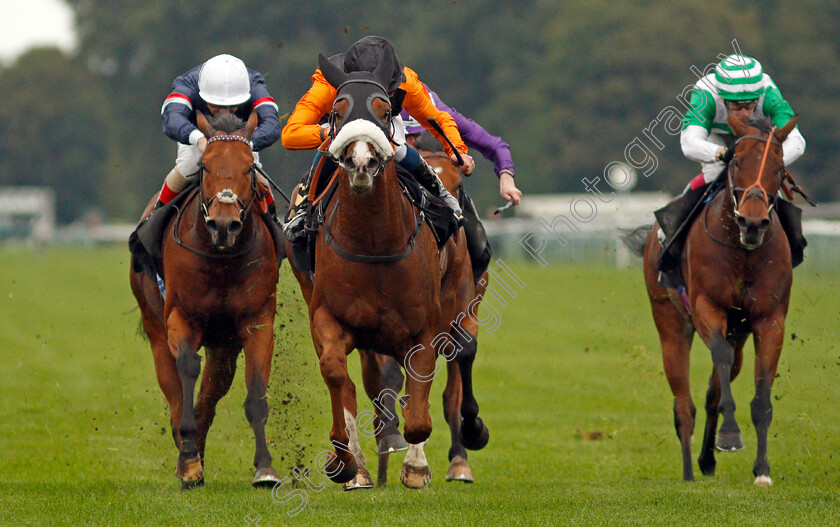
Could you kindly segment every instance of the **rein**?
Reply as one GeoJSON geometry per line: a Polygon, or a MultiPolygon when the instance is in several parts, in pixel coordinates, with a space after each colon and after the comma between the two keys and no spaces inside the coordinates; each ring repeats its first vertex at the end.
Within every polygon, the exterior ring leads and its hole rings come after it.
{"type": "Polygon", "coordinates": [[[773,207],[774,203],[771,204],[768,193],[761,184],[761,178],[765,165],[770,145],[773,144],[782,148],[782,144],[775,140],[772,136],[777,127],[773,126],[767,138],[749,135],[738,138],[732,146],[733,152],[735,147],[740,142],[747,139],[765,142],[765,146],[764,151],[756,180],[753,184],[744,189],[736,187],[734,181],[734,177],[731,170],[727,169],[731,191],[731,196],[733,203],[736,217],[740,216],[739,209],[747,199],[750,190],[757,187],[761,192],[761,199],[768,207],[768,213],[773,207]],[[740,190],[744,192],[738,201],[734,193],[740,190]]]}

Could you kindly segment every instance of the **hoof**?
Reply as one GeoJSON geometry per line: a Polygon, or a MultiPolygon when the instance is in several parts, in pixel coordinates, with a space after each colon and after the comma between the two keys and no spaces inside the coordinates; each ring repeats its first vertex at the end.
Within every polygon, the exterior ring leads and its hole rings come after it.
{"type": "Polygon", "coordinates": [[[179,455],[175,473],[182,483],[182,490],[187,490],[204,485],[204,472],[202,463],[200,457],[196,456],[191,458],[184,459],[179,455]]]}
{"type": "Polygon", "coordinates": [[[420,467],[416,467],[403,464],[400,475],[401,481],[405,487],[415,489],[424,488],[430,481],[432,476],[428,466],[420,467]]]}
{"type": "Polygon", "coordinates": [[[740,431],[736,431],[730,432],[719,432],[716,442],[716,448],[721,451],[729,452],[740,451],[745,447],[741,437],[740,431]]]}
{"type": "Polygon", "coordinates": [[[400,433],[396,433],[381,438],[378,442],[378,454],[388,454],[394,452],[406,450],[408,449],[408,444],[400,433]]]}
{"type": "Polygon", "coordinates": [[[755,486],[763,487],[767,487],[772,486],[773,483],[770,477],[766,475],[761,475],[756,478],[754,482],[755,486]]]}
{"type": "Polygon", "coordinates": [[[465,420],[462,420],[459,433],[459,437],[461,442],[466,449],[473,450],[480,450],[486,446],[489,440],[489,430],[484,424],[481,418],[476,417],[474,424],[471,426],[467,425],[465,420]]]}
{"type": "Polygon", "coordinates": [[[267,488],[272,489],[276,484],[280,482],[280,479],[272,467],[265,468],[261,468],[257,470],[252,481],[252,486],[256,488],[267,488]]]}
{"type": "Polygon", "coordinates": [[[356,475],[358,471],[355,459],[351,457],[349,463],[337,461],[335,456],[332,461],[328,463],[324,470],[332,482],[342,484],[352,480],[356,475]]]}
{"type": "Polygon", "coordinates": [[[471,468],[467,460],[461,456],[455,456],[452,460],[447,474],[445,478],[446,481],[462,481],[466,483],[472,483],[475,481],[471,471],[471,468]]]}
{"type": "Polygon", "coordinates": [[[205,486],[204,485],[204,478],[202,477],[201,479],[192,481],[181,481],[181,487],[182,491],[186,491],[205,486]]]}
{"type": "Polygon", "coordinates": [[[354,478],[344,483],[343,490],[348,491],[360,489],[366,489],[375,487],[368,472],[365,468],[360,468],[354,478]]]}

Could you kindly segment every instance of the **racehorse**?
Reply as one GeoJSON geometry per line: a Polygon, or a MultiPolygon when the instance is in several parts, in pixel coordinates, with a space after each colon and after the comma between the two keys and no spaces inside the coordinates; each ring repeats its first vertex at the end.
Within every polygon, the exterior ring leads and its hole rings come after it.
{"type": "MultiPolygon", "coordinates": [[[[377,439],[379,459],[378,485],[386,484],[389,453],[407,448],[398,430],[398,419],[395,412],[396,398],[393,394],[397,394],[402,390],[403,377],[398,363],[392,358],[363,350],[362,366],[366,392],[371,399],[379,402],[375,405],[377,417],[383,425],[377,439]],[[387,390],[391,397],[382,397],[383,390],[387,390]],[[370,367],[373,371],[365,372],[370,367]]],[[[445,480],[450,481],[461,481],[470,483],[474,481],[466,449],[460,438],[460,430],[462,394],[462,382],[458,360],[448,360],[447,365],[447,384],[443,394],[444,416],[449,426],[451,435],[451,446],[448,454],[450,465],[445,480]]],[[[416,146],[424,159],[434,168],[442,182],[453,195],[458,196],[462,191],[460,174],[438,142],[426,131],[416,146]]],[[[473,312],[477,311],[488,283],[489,273],[485,271],[475,284],[471,275],[463,275],[458,286],[466,291],[473,290],[473,312]]],[[[461,326],[467,333],[463,343],[471,348],[465,355],[465,359],[472,363],[477,345],[478,325],[472,317],[462,318],[461,326]]],[[[406,465],[401,474],[401,480],[412,467],[406,465]]],[[[470,443],[469,449],[478,449],[485,445],[470,443]]]]}
{"type": "Polygon", "coordinates": [[[702,447],[698,462],[703,475],[714,475],[716,463],[714,450],[740,451],[744,446],[735,417],[735,404],[730,385],[741,369],[744,343],[751,332],[755,345],[755,395],[751,403],[751,415],[757,437],[757,453],[754,465],[755,485],[768,486],[772,484],[767,454],[767,436],[772,417],[771,392],[783,343],[785,318],[788,308],[792,278],[791,254],[786,235],[773,208],[784,174],[782,144],[797,123],[795,117],[780,129],[772,128],[768,120],[742,122],[729,113],[729,123],[737,139],[729,151],[725,190],[714,195],[688,231],[681,263],[688,293],[686,302],[676,290],[663,288],[657,284],[657,261],[662,247],[657,239],[657,224],[648,232],[645,243],[640,237],[624,239],[638,255],[643,253],[645,282],[661,343],[666,376],[674,396],[675,427],[681,444],[684,480],[693,480],[690,442],[694,427],[695,409],[689,390],[689,353],[695,330],[711,352],[714,367],[710,378],[705,405],[707,417],[702,447]],[[719,434],[717,428],[719,414],[724,415],[719,434]]]}
{"type": "MultiPolygon", "coordinates": [[[[268,414],[266,394],[274,343],[273,326],[276,308],[275,297],[278,269],[272,238],[255,204],[259,197],[254,162],[249,140],[258,122],[254,112],[246,124],[232,115],[223,115],[209,123],[200,112],[196,124],[208,139],[203,155],[198,186],[175,217],[169,220],[162,247],[162,263],[165,300],[154,279],[132,267],[130,284],[141,311],[143,325],[152,349],[158,381],[170,407],[172,434],[179,452],[176,471],[184,489],[203,485],[205,443],[218,400],[228,392],[235,373],[237,355],[244,348],[247,395],[244,405],[246,416],[254,432],[256,446],[254,486],[272,486],[278,481],[266,443],[265,424],[268,414]],[[202,366],[198,350],[204,346],[206,360],[197,401],[194,406],[194,388],[202,366]]],[[[154,197],[143,214],[147,217],[155,201],[154,197]]]]}
{"type": "MultiPolygon", "coordinates": [[[[405,440],[410,444],[403,482],[410,487],[424,487],[429,481],[428,467],[421,447],[433,430],[427,402],[439,347],[448,351],[458,346],[449,335],[449,324],[459,312],[465,312],[472,297],[457,288],[463,274],[471,275],[463,231],[458,231],[439,252],[432,231],[404,195],[399,185],[393,160],[394,151],[387,133],[391,126],[391,106],[385,86],[391,74],[387,56],[373,72],[345,73],[319,55],[319,66],[327,81],[338,89],[330,117],[334,134],[329,153],[339,161],[336,191],[324,210],[324,223],[316,237],[314,278],[292,266],[308,305],[311,331],[323,378],[329,389],[333,421],[329,437],[335,448],[323,468],[332,482],[349,483],[345,488],[371,487],[372,483],[358,441],[355,417],[357,413],[355,386],[347,373],[347,356],[354,348],[392,356],[407,370],[406,397],[402,399],[405,440]]],[[[463,436],[474,443],[489,435],[477,413],[478,408],[471,390],[471,371],[464,371],[463,436]]]]}

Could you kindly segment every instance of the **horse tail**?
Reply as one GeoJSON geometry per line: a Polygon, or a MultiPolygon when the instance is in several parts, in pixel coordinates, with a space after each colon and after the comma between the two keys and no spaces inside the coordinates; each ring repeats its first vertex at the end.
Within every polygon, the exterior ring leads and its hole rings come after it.
{"type": "Polygon", "coordinates": [[[652,224],[646,224],[630,229],[619,229],[620,234],[619,236],[623,243],[635,254],[642,257],[644,253],[644,249],[648,235],[652,227],[652,224]]]}

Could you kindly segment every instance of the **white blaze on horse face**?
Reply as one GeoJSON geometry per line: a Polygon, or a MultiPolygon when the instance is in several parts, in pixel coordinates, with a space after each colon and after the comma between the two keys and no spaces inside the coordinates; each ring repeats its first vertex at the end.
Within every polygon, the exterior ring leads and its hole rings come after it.
{"type": "Polygon", "coordinates": [[[371,152],[370,145],[365,141],[360,140],[355,142],[352,153],[350,157],[352,161],[352,169],[348,168],[351,186],[358,191],[365,191],[370,189],[372,185],[374,177],[379,168],[379,164],[377,159],[371,152]]]}

